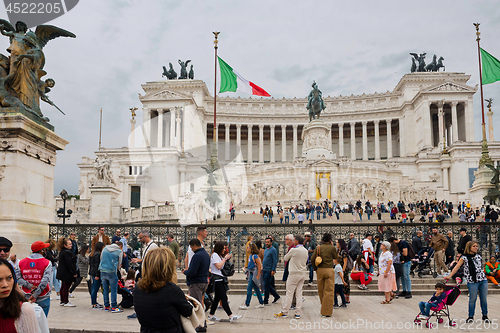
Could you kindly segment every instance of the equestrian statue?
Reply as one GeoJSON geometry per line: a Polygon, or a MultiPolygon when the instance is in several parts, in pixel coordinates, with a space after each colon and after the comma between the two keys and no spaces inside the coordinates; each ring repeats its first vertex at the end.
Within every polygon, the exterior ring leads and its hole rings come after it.
{"type": "Polygon", "coordinates": [[[311,122],[314,119],[319,119],[321,111],[323,111],[326,107],[322,98],[322,92],[319,90],[317,85],[315,81],[314,80],[312,85],[313,89],[311,91],[308,96],[308,103],[307,108],[309,111],[309,118],[311,122]]]}

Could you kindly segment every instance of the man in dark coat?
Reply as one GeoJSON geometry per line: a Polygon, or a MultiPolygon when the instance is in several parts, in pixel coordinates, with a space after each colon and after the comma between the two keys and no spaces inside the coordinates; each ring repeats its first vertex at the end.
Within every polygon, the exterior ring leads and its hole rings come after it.
{"type": "Polygon", "coordinates": [[[472,241],[472,237],[466,233],[466,228],[462,227],[460,230],[460,234],[461,236],[459,240],[459,243],[457,247],[457,253],[462,254],[464,254],[465,247],[468,241],[472,241]]]}
{"type": "Polygon", "coordinates": [[[450,231],[448,231],[446,237],[448,241],[448,246],[445,251],[445,264],[448,265],[454,260],[455,254],[455,245],[453,241],[453,233],[450,231]]]}

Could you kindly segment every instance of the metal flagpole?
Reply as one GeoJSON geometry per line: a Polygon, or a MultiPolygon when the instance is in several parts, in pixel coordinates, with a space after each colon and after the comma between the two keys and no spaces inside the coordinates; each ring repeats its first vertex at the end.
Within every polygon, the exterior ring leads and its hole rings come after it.
{"type": "Polygon", "coordinates": [[[101,141],[102,125],[102,107],[100,110],[100,121],[99,136],[99,151],[101,148],[101,141]]]}
{"type": "Polygon", "coordinates": [[[221,33],[216,31],[212,33],[215,35],[214,46],[215,53],[214,74],[214,110],[213,133],[213,139],[211,159],[211,170],[215,170],[219,169],[217,145],[217,135],[218,135],[216,118],[217,88],[217,61],[218,39],[218,35],[221,33]]]}
{"type": "Polygon", "coordinates": [[[487,142],[486,135],[484,107],[483,87],[482,80],[482,66],[481,62],[480,41],[480,36],[479,27],[480,23],[473,23],[476,29],[476,33],[477,37],[476,39],[478,47],[479,70],[480,80],[481,107],[482,117],[482,150],[481,157],[479,162],[479,166],[488,165],[486,164],[492,164],[491,156],[490,158],[489,153],[487,142]]]}

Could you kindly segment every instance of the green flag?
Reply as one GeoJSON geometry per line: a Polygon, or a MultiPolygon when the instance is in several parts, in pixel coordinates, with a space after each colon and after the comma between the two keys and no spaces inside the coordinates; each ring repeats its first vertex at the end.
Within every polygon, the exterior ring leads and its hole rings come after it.
{"type": "Polygon", "coordinates": [[[488,84],[493,83],[500,80],[500,61],[486,51],[481,48],[480,50],[481,54],[482,66],[482,84],[488,84]]]}
{"type": "Polygon", "coordinates": [[[218,56],[221,77],[220,88],[220,93],[229,91],[230,92],[236,92],[238,84],[237,83],[237,75],[233,72],[233,68],[230,66],[223,60],[219,57],[218,56]]]}

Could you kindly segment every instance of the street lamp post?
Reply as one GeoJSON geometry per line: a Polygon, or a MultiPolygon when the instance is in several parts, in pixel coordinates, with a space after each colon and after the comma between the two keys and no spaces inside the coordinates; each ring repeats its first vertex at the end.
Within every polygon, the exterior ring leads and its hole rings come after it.
{"type": "Polygon", "coordinates": [[[60,195],[63,200],[63,208],[58,209],[57,211],[57,215],[58,217],[63,219],[63,234],[65,234],[65,219],[70,217],[73,212],[70,208],[66,212],[66,201],[68,197],[68,194],[66,190],[64,189],[63,189],[60,194],[60,195]]]}

